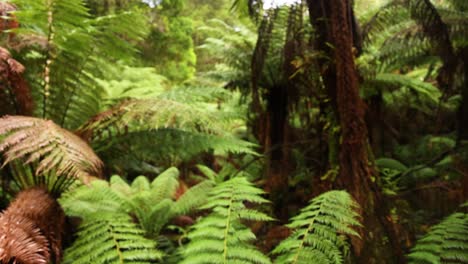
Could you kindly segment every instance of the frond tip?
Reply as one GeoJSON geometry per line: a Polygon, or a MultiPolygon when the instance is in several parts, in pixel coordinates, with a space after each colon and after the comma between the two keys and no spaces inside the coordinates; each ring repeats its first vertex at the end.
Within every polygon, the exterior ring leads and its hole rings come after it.
{"type": "Polygon", "coordinates": [[[277,263],[293,263],[297,264],[316,263],[333,263],[338,264],[343,263],[343,252],[347,247],[345,234],[359,237],[358,233],[353,229],[353,226],[360,226],[357,210],[358,205],[354,202],[351,196],[345,191],[329,191],[311,200],[308,206],[302,209],[300,214],[292,218],[292,222],[287,226],[295,230],[293,234],[277,246],[272,253],[280,255],[276,260],[277,263]]]}
{"type": "Polygon", "coordinates": [[[156,242],[143,237],[144,231],[139,228],[135,223],[133,223],[131,217],[125,214],[102,214],[98,213],[93,217],[91,217],[81,225],[78,234],[78,238],[71,247],[66,250],[63,263],[84,263],[88,264],[93,263],[153,263],[163,257],[162,253],[156,249],[156,242]]]}
{"type": "Polygon", "coordinates": [[[261,197],[263,191],[254,186],[244,177],[237,177],[229,180],[218,185],[210,192],[208,202],[201,209],[213,210],[208,216],[204,217],[194,225],[188,236],[191,241],[183,251],[184,259],[181,264],[235,263],[248,263],[267,264],[271,263],[270,259],[254,247],[252,243],[256,238],[254,234],[248,227],[244,225],[244,221],[269,221],[273,219],[259,211],[246,207],[245,203],[256,204],[263,204],[269,202],[261,197]]]}
{"type": "Polygon", "coordinates": [[[60,127],[51,121],[37,118],[21,116],[5,116],[0,119],[0,137],[3,137],[0,144],[0,151],[4,153],[5,160],[4,165],[20,158],[26,164],[37,162],[36,175],[40,175],[45,173],[54,171],[57,175],[69,177],[82,178],[90,175],[97,176],[101,175],[102,162],[85,141],[72,133],[60,127]]]}
{"type": "Polygon", "coordinates": [[[409,255],[409,263],[468,263],[468,214],[462,213],[454,213],[438,224],[431,228],[428,234],[419,239],[409,255]]]}

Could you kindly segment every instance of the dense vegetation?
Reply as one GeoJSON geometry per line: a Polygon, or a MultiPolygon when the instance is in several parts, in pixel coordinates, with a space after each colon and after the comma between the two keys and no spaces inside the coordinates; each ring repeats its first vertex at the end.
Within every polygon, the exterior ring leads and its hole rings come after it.
{"type": "Polygon", "coordinates": [[[464,0],[304,0],[276,6],[259,0],[11,0],[0,2],[0,158],[3,165],[0,172],[0,263],[185,263],[468,263],[468,2],[464,0]]]}

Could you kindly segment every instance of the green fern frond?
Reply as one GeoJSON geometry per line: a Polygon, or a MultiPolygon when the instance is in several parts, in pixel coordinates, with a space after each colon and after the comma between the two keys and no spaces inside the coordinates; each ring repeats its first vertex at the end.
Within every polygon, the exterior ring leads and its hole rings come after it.
{"type": "Polygon", "coordinates": [[[148,99],[144,100],[130,100],[122,103],[111,109],[96,116],[83,126],[79,130],[81,134],[91,139],[99,136],[105,132],[114,129],[117,131],[123,131],[132,125],[141,130],[151,130],[166,128],[182,129],[190,131],[221,132],[222,128],[214,122],[214,115],[202,110],[189,105],[170,100],[158,99],[148,99]]]}
{"type": "MultiPolygon", "coordinates": [[[[176,164],[182,161],[190,160],[198,154],[213,151],[217,154],[234,153],[248,153],[258,155],[252,150],[256,145],[228,135],[224,136],[212,135],[201,133],[196,133],[170,129],[162,129],[153,131],[130,132],[122,135],[117,135],[110,141],[105,138],[96,140],[92,145],[95,147],[97,153],[109,164],[115,164],[120,168],[128,169],[133,167],[133,164],[139,164],[138,161],[144,161],[151,162],[162,165],[167,164],[176,164]],[[147,146],[155,146],[151,149],[147,146]]],[[[145,169],[141,166],[139,169],[145,169]]]]}
{"type": "Polygon", "coordinates": [[[439,102],[442,95],[440,90],[430,83],[422,81],[417,78],[407,75],[388,73],[379,73],[373,78],[366,81],[363,86],[370,90],[372,92],[379,90],[383,93],[387,104],[392,105],[392,103],[400,103],[403,101],[397,99],[400,94],[408,100],[412,99],[411,107],[415,108],[427,113],[430,113],[439,106],[439,102]]]}
{"type": "Polygon", "coordinates": [[[207,180],[201,182],[187,190],[183,195],[178,198],[173,207],[171,207],[171,215],[184,215],[199,207],[205,203],[208,197],[208,194],[214,186],[214,182],[207,180]]]}
{"type": "MultiPolygon", "coordinates": [[[[63,194],[60,200],[61,205],[67,215],[79,217],[86,219],[90,216],[92,216],[99,212],[108,213],[120,213],[129,212],[128,193],[116,191],[109,187],[109,183],[103,180],[93,180],[88,187],[86,184],[63,194]]],[[[121,178],[117,176],[113,176],[112,180],[118,177],[121,181],[121,178]]]]}
{"type": "Polygon", "coordinates": [[[443,263],[468,263],[468,214],[462,213],[454,213],[438,224],[431,228],[431,230],[423,237],[419,239],[409,255],[408,256],[410,263],[430,263],[434,264],[443,263]]]}
{"type": "Polygon", "coordinates": [[[51,121],[31,117],[17,116],[6,116],[0,119],[0,135],[4,137],[0,144],[0,150],[4,152],[5,164],[19,159],[23,161],[27,164],[37,163],[34,174],[39,175],[53,171],[56,175],[71,178],[83,178],[89,176],[101,176],[102,163],[90,147],[79,137],[55,124],[51,121]]]}
{"type": "Polygon", "coordinates": [[[275,263],[301,263],[305,264],[310,263],[343,263],[343,251],[347,250],[346,236],[353,236],[360,237],[355,228],[362,225],[358,222],[359,215],[357,212],[358,206],[349,194],[344,191],[329,191],[311,200],[308,206],[302,209],[300,214],[292,218],[291,223],[287,226],[294,230],[292,235],[278,245],[272,253],[278,255],[275,263]]]}
{"type": "Polygon", "coordinates": [[[236,177],[218,185],[211,191],[207,203],[200,209],[208,209],[212,211],[208,216],[201,218],[193,227],[188,236],[190,242],[183,251],[184,260],[180,263],[194,264],[199,263],[271,263],[271,261],[259,251],[250,244],[255,239],[255,235],[241,222],[246,220],[261,221],[269,221],[273,219],[256,210],[247,208],[244,203],[262,204],[269,202],[260,196],[265,192],[253,186],[245,177],[236,177]]]}
{"type": "Polygon", "coordinates": [[[78,216],[87,219],[94,216],[96,213],[103,212],[109,214],[120,214],[125,213],[134,217],[140,227],[144,230],[146,235],[152,237],[157,237],[161,229],[173,218],[190,212],[205,202],[212,185],[209,181],[202,182],[189,189],[176,200],[175,194],[179,185],[178,179],[179,171],[175,168],[169,168],[156,177],[153,182],[149,182],[147,178],[143,176],[139,176],[129,185],[123,179],[118,176],[112,176],[110,183],[102,180],[96,180],[91,182],[90,186],[81,186],[63,195],[61,202],[62,206],[68,215],[78,216]]]}
{"type": "Polygon", "coordinates": [[[155,241],[144,238],[144,231],[134,224],[130,216],[125,214],[114,214],[97,213],[93,216],[88,218],[80,227],[78,234],[78,238],[71,247],[66,250],[63,263],[127,263],[155,263],[163,257],[162,253],[156,249],[156,245],[155,241]]]}
{"type": "Polygon", "coordinates": [[[96,81],[96,77],[104,77],[106,67],[101,67],[111,61],[131,58],[135,50],[132,45],[146,34],[148,27],[143,15],[135,11],[116,14],[95,18],[90,17],[84,1],[80,0],[61,0],[39,1],[33,2],[22,0],[17,0],[18,10],[16,14],[22,26],[18,32],[21,38],[28,38],[32,40],[23,42],[32,44],[22,48],[24,53],[33,52],[37,54],[34,59],[28,61],[28,76],[36,103],[36,115],[50,119],[68,129],[75,129],[91,117],[99,112],[104,92],[103,88],[96,81]]]}

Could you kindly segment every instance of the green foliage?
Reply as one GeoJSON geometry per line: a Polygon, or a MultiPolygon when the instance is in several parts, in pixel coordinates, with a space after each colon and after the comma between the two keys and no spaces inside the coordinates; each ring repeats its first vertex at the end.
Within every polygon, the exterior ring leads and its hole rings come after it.
{"type": "Polygon", "coordinates": [[[441,92],[436,87],[429,83],[421,81],[417,78],[400,74],[380,73],[373,78],[366,81],[365,86],[366,88],[372,87],[370,91],[367,91],[366,97],[373,93],[379,92],[381,93],[385,103],[390,107],[399,109],[406,106],[412,108],[417,109],[425,113],[431,113],[438,107],[441,95],[441,92]]]}
{"type": "Polygon", "coordinates": [[[158,175],[151,183],[145,176],[139,176],[129,185],[118,176],[113,176],[109,182],[98,180],[92,182],[90,186],[82,186],[72,191],[65,194],[61,201],[62,206],[68,215],[77,216],[87,219],[94,216],[100,212],[104,212],[110,215],[114,214],[116,217],[123,213],[135,217],[140,228],[144,230],[146,235],[155,238],[158,236],[162,228],[174,217],[188,213],[205,202],[207,195],[213,184],[209,181],[205,181],[198,184],[188,190],[175,200],[176,191],[179,186],[178,177],[179,173],[176,168],[171,168],[158,175]]]}
{"type": "Polygon", "coordinates": [[[235,177],[218,185],[210,192],[208,200],[201,208],[212,211],[209,215],[201,218],[192,228],[189,232],[188,237],[190,241],[183,251],[184,260],[180,263],[190,264],[205,263],[271,263],[269,259],[256,249],[250,244],[255,240],[255,236],[249,228],[245,226],[244,221],[269,221],[273,219],[256,210],[246,206],[246,203],[253,204],[262,204],[268,201],[261,197],[264,192],[255,187],[245,177],[235,177]]]}
{"type": "Polygon", "coordinates": [[[176,82],[182,82],[193,77],[195,72],[196,58],[193,45],[193,41],[191,37],[192,33],[192,23],[191,19],[181,14],[184,1],[178,0],[162,0],[159,4],[153,11],[156,18],[153,22],[153,26],[144,46],[142,48],[142,58],[147,64],[155,67],[158,73],[166,77],[170,80],[176,82]]]}
{"type": "Polygon", "coordinates": [[[231,25],[219,20],[209,20],[206,26],[200,28],[199,30],[209,36],[205,40],[203,44],[197,48],[209,54],[212,61],[215,60],[217,64],[211,66],[206,75],[217,80],[228,83],[229,87],[236,88],[245,88],[249,86],[250,76],[249,68],[252,58],[252,51],[255,45],[256,37],[253,31],[248,27],[241,25],[231,25]]]}
{"type": "Polygon", "coordinates": [[[78,238],[65,252],[63,263],[154,263],[162,258],[162,253],[156,250],[156,243],[149,239],[144,238],[144,231],[134,224],[130,216],[122,213],[107,214],[102,212],[96,212],[93,216],[89,216],[81,225],[77,234],[78,238]]]}
{"type": "Polygon", "coordinates": [[[429,263],[433,264],[444,263],[468,263],[468,214],[464,213],[454,213],[445,219],[440,223],[432,227],[428,233],[423,237],[419,239],[409,255],[409,263],[429,263]]]}
{"type": "Polygon", "coordinates": [[[100,176],[103,164],[99,158],[89,146],[81,138],[50,121],[32,117],[18,116],[5,116],[0,119],[0,135],[1,139],[0,148],[5,157],[4,164],[13,163],[13,178],[17,185],[22,189],[37,185],[45,185],[50,191],[59,193],[67,187],[69,182],[78,178],[84,180],[89,176],[100,176]],[[32,165],[32,170],[28,167],[25,165],[32,165]]]}
{"type": "Polygon", "coordinates": [[[212,111],[197,104],[188,104],[166,99],[163,97],[177,97],[177,91],[152,99],[128,100],[97,116],[80,129],[80,135],[88,139],[98,154],[109,164],[115,164],[117,168],[126,169],[140,166],[141,161],[161,165],[173,165],[192,158],[197,154],[214,150],[216,154],[234,153],[253,153],[254,144],[238,139],[228,131],[233,118],[228,114],[218,110],[212,111]],[[149,145],[160,146],[157,148],[148,148],[149,145]]]}
{"type": "Polygon", "coordinates": [[[376,160],[376,165],[378,166],[381,176],[382,185],[387,194],[393,195],[403,190],[418,184],[422,184],[437,180],[451,180],[459,178],[459,173],[453,170],[454,162],[454,157],[451,152],[455,146],[455,140],[448,136],[432,136],[428,135],[407,145],[401,145],[395,146],[393,154],[394,158],[383,157],[376,160]]]}
{"type": "Polygon", "coordinates": [[[302,209],[300,214],[292,218],[291,223],[287,226],[293,229],[293,234],[277,246],[272,253],[279,255],[275,263],[343,263],[343,255],[348,252],[348,246],[346,240],[346,235],[360,237],[355,228],[361,226],[358,220],[359,216],[357,212],[358,206],[347,192],[343,191],[329,191],[311,200],[308,206],[302,209]]]}
{"type": "MultiPolygon", "coordinates": [[[[95,245],[89,247],[105,248],[110,251],[111,241],[100,237],[107,227],[108,236],[112,236],[113,228],[120,228],[111,226],[122,224],[122,232],[127,232],[129,241],[121,241],[125,245],[120,245],[107,253],[102,252],[101,254],[110,254],[113,258],[120,248],[130,247],[122,251],[126,252],[136,260],[146,263],[154,263],[145,261],[154,261],[162,258],[161,252],[155,251],[156,245],[155,241],[158,241],[157,249],[165,252],[162,263],[166,263],[172,259],[177,259],[174,245],[170,238],[161,235],[161,231],[168,227],[170,221],[175,217],[188,214],[196,208],[206,203],[208,194],[213,187],[213,181],[203,181],[180,194],[178,190],[180,186],[178,179],[179,171],[175,168],[170,168],[160,174],[151,182],[144,176],[137,177],[130,185],[118,176],[113,176],[109,182],[98,180],[94,181],[88,186],[81,186],[65,194],[60,201],[62,206],[67,214],[84,218],[78,233],[78,239],[66,255],[67,259],[73,263],[74,258],[79,254],[85,263],[90,263],[90,257],[85,255],[81,256],[85,250],[90,250],[83,243],[95,245]],[[96,243],[89,241],[94,238],[96,243]],[[131,217],[132,221],[128,222],[131,217]],[[133,246],[128,245],[130,242],[133,246]]],[[[126,239],[127,235],[122,235],[122,239],[126,239]]],[[[120,242],[120,237],[117,237],[117,242],[120,242]]]]}
{"type": "Polygon", "coordinates": [[[43,118],[47,118],[68,129],[75,129],[100,110],[100,100],[103,95],[103,89],[94,79],[105,75],[100,65],[105,65],[117,60],[123,60],[130,61],[135,51],[133,44],[141,39],[147,32],[146,20],[138,10],[134,10],[98,17],[90,17],[84,2],[80,0],[66,0],[36,1],[18,0],[13,2],[18,6],[19,11],[15,13],[22,27],[17,31],[21,40],[20,53],[24,62],[28,66],[27,77],[29,81],[36,106],[36,115],[43,118]]]}

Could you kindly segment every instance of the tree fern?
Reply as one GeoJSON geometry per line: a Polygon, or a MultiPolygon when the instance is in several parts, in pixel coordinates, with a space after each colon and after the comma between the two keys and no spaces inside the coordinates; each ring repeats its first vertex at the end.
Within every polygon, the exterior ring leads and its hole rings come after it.
{"type": "Polygon", "coordinates": [[[468,214],[464,213],[454,213],[438,224],[431,228],[429,232],[423,237],[418,240],[408,256],[411,263],[431,263],[435,264],[440,263],[468,263],[468,214]]]}
{"type": "Polygon", "coordinates": [[[24,43],[30,43],[21,49],[22,54],[26,54],[23,58],[27,60],[29,70],[28,75],[36,103],[36,115],[50,119],[64,127],[74,129],[100,110],[100,99],[103,95],[103,88],[95,81],[95,77],[104,76],[101,65],[113,60],[128,59],[135,49],[131,46],[134,42],[140,40],[147,30],[146,22],[140,14],[134,10],[117,14],[94,18],[90,17],[84,1],[78,0],[61,0],[37,1],[15,0],[19,10],[16,14],[22,26],[18,32],[24,43]],[[28,54],[37,54],[29,57],[28,54]],[[25,40],[30,37],[30,42],[25,40]]]}
{"type": "Polygon", "coordinates": [[[97,213],[87,218],[80,227],[78,234],[78,238],[71,247],[65,250],[64,263],[153,263],[162,258],[162,253],[156,250],[156,244],[154,241],[144,238],[144,231],[134,223],[129,215],[113,213],[114,214],[97,213]]]}
{"type": "Polygon", "coordinates": [[[308,206],[302,209],[300,214],[292,218],[291,223],[287,226],[293,229],[293,234],[281,243],[272,252],[278,256],[275,263],[343,263],[343,253],[347,251],[346,235],[355,236],[360,237],[355,228],[361,225],[358,220],[359,216],[357,212],[358,206],[347,192],[343,191],[329,191],[311,200],[308,206]]]}
{"type": "Polygon", "coordinates": [[[38,164],[35,168],[35,174],[38,175],[51,172],[67,178],[81,178],[89,176],[97,176],[101,175],[102,162],[94,153],[92,149],[81,139],[72,133],[58,126],[51,121],[31,117],[17,116],[6,116],[0,119],[0,135],[4,137],[0,144],[0,151],[4,152],[5,164],[18,159],[22,160],[26,164],[38,164]]]}
{"type": "Polygon", "coordinates": [[[207,216],[201,218],[192,228],[188,235],[190,242],[183,250],[184,259],[181,263],[193,264],[202,263],[270,263],[270,260],[254,247],[250,244],[256,237],[242,222],[247,220],[258,221],[268,221],[272,219],[264,214],[254,209],[249,208],[243,203],[262,204],[268,201],[260,196],[264,192],[255,187],[244,177],[237,177],[216,186],[210,193],[208,202],[200,209],[208,209],[212,212],[207,216]]]}
{"type": "Polygon", "coordinates": [[[210,181],[201,182],[183,193],[176,201],[175,196],[176,191],[179,186],[178,177],[179,173],[176,168],[171,168],[158,175],[151,183],[146,177],[142,176],[137,177],[130,185],[118,176],[112,176],[110,183],[101,180],[93,181],[90,186],[82,186],[70,192],[65,194],[61,201],[63,207],[67,214],[84,218],[92,217],[99,212],[105,212],[109,214],[120,214],[125,213],[134,217],[140,227],[144,230],[146,235],[154,238],[158,236],[162,228],[165,227],[172,218],[188,213],[205,202],[207,197],[207,193],[213,185],[210,181]]]}

